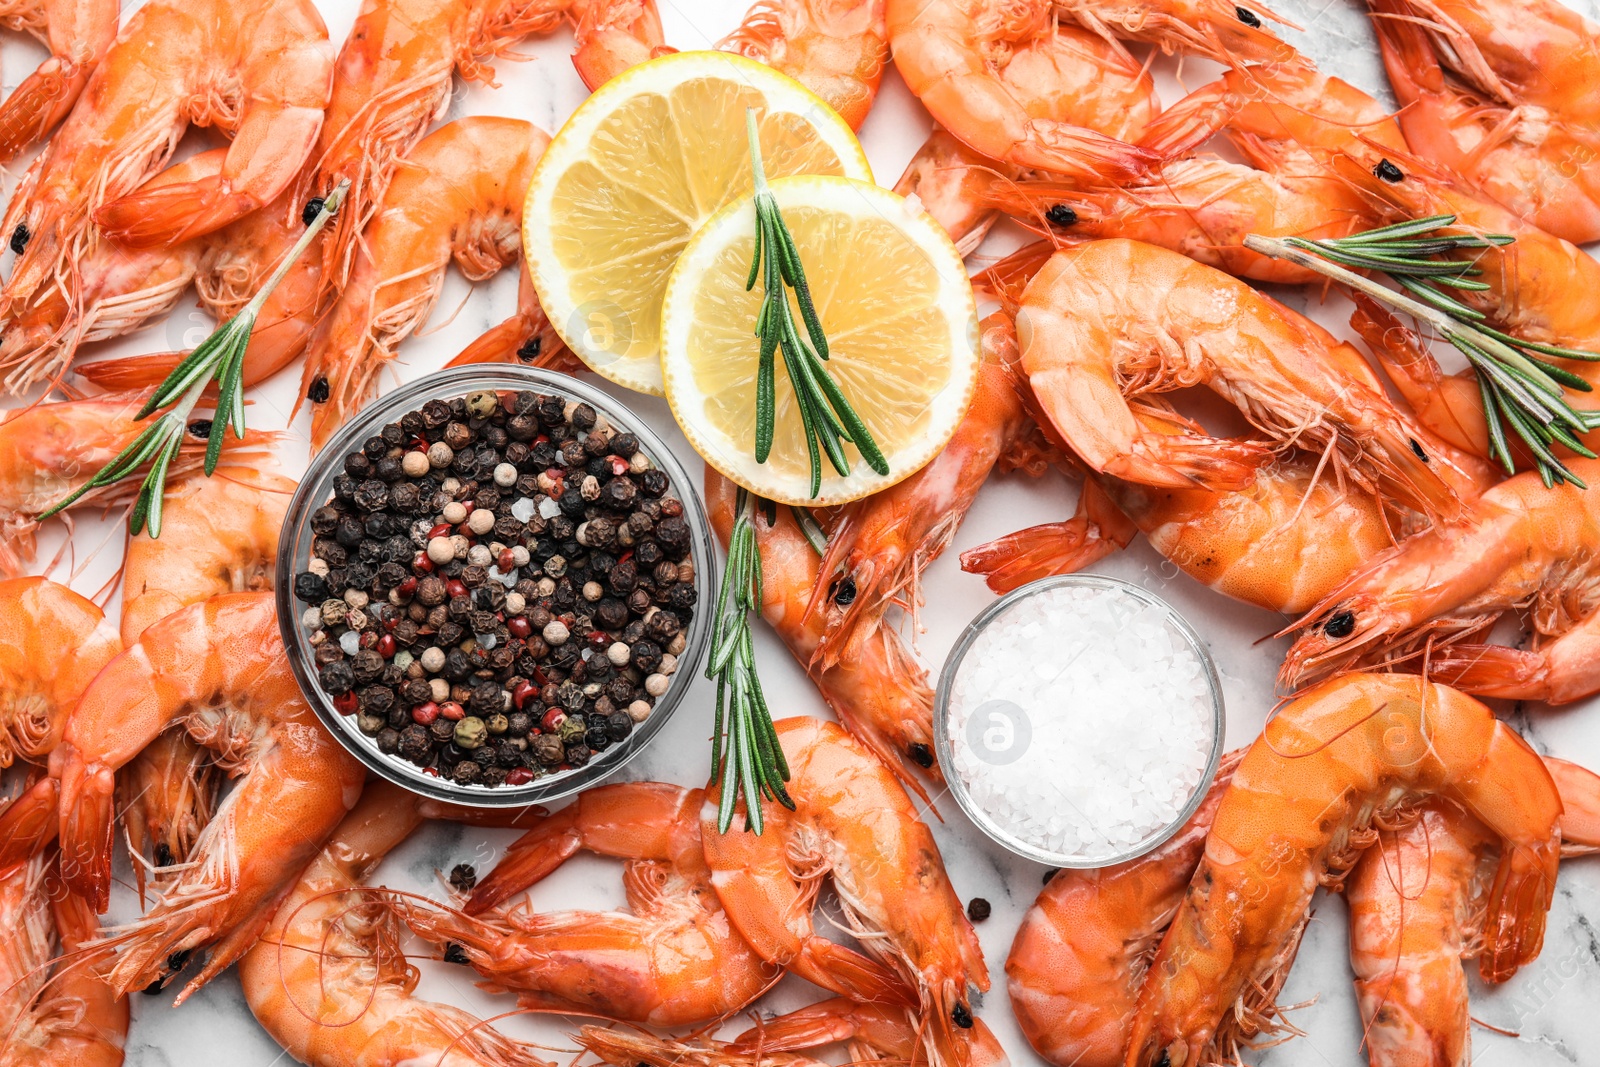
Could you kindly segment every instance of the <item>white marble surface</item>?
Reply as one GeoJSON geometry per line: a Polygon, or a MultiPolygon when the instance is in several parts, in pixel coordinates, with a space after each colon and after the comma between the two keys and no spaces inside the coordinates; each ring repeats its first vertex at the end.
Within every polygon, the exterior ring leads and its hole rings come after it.
{"type": "MultiPolygon", "coordinates": [[[[1494,992],[1474,985],[1474,1017],[1495,1028],[1474,1028],[1475,1062],[1490,1067],[1600,1064],[1600,933],[1600,859],[1564,864],[1542,959],[1494,992]]],[[[1286,642],[1260,639],[1279,628],[1281,619],[1224,600],[1193,583],[1140,544],[1095,569],[1140,582],[1170,599],[1200,629],[1217,661],[1227,695],[1229,746],[1252,740],[1273,702],[1272,679],[1286,642]]],[[[958,552],[1021,526],[1069,514],[1077,489],[1054,476],[1038,481],[997,477],[985,487],[950,551],[929,570],[917,649],[935,671],[966,621],[992,599],[981,582],[956,567],[958,552]]],[[[230,971],[178,1010],[164,997],[136,997],[128,1060],[132,1067],[184,1067],[221,1062],[237,1067],[266,1067],[289,1059],[253,1021],[230,971]]],[[[993,903],[993,916],[978,927],[995,985],[979,1011],[1020,1064],[1039,1062],[1015,1028],[1004,991],[1003,962],[1020,917],[1040,887],[1043,870],[990,844],[946,797],[938,805],[947,822],[933,824],[954,885],[964,900],[979,895],[993,903]]],[[[1346,954],[1344,908],[1340,899],[1323,895],[1282,1001],[1315,1001],[1292,1016],[1307,1036],[1252,1058],[1261,1064],[1348,1067],[1365,1063],[1346,954]]],[[[451,104],[450,115],[495,114],[527,118],[552,131],[584,96],[568,59],[569,35],[523,44],[528,62],[498,61],[499,88],[466,87],[451,104]]],[[[1356,0],[1277,0],[1276,9],[1305,29],[1287,34],[1324,67],[1371,91],[1387,95],[1365,17],[1356,0]]],[[[453,275],[428,333],[405,344],[397,374],[406,380],[435,368],[514,306],[515,276],[509,271],[475,290],[453,275]]],[[[437,872],[465,860],[489,868],[512,835],[441,825],[417,833],[377,871],[376,882],[443,895],[437,872]]],[[[710,687],[702,680],[655,744],[626,770],[632,776],[697,784],[703,774],[711,716],[710,687]]],[[[891,70],[862,137],[880,181],[892,182],[925,135],[928,119],[891,70]]],[[[1588,705],[1559,710],[1537,707],[1504,709],[1539,748],[1600,768],[1600,709],[1588,705]]],[[[535,890],[539,907],[603,906],[622,902],[618,864],[580,856],[535,890]]],[[[121,533],[115,522],[80,521],[72,551],[52,575],[92,594],[118,565],[121,533]]],[[[744,0],[662,0],[668,40],[681,48],[706,47],[738,23],[744,0]]],[[[811,686],[774,638],[758,628],[758,657],[775,713],[827,715],[811,686]]],[[[251,426],[290,429],[283,455],[292,466],[304,463],[306,421],[289,424],[297,367],[252,392],[251,426]]],[[[92,358],[193,345],[208,329],[209,319],[188,305],[169,321],[92,352],[92,358]]],[[[514,1005],[473,989],[471,971],[424,960],[421,994],[493,1015],[514,1005]]],[[[504,1022],[506,1032],[564,1049],[567,1019],[522,1017],[504,1022]]],[[[701,469],[659,400],[629,397],[693,469],[701,469]]],[[[1209,65],[1157,63],[1165,100],[1211,77],[1209,65]]],[[[7,37],[2,48],[8,88],[43,57],[37,45],[7,37]]],[[[816,991],[792,978],[762,1002],[762,1009],[787,1010],[816,999],[816,991]]],[[[357,0],[324,0],[322,8],[335,41],[343,38],[355,14],[357,0]]],[[[1345,308],[1311,308],[1332,329],[1344,333],[1345,308]]],[[[981,252],[992,256],[1015,246],[1017,234],[998,233],[981,252]]],[[[126,918],[136,906],[130,891],[115,898],[113,915],[126,918]]],[[[46,534],[39,558],[49,561],[62,537],[59,528],[46,534]]],[[[1593,15],[1597,0],[1579,0],[1593,15]]]]}

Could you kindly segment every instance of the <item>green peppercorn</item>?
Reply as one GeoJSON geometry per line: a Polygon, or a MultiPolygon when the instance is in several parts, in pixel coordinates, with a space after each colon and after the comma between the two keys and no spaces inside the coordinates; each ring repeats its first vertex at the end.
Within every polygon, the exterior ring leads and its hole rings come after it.
{"type": "Polygon", "coordinates": [[[506,733],[509,728],[509,722],[507,716],[503,714],[497,713],[488,717],[486,721],[487,732],[493,735],[502,735],[506,733]]]}
{"type": "Polygon", "coordinates": [[[468,412],[475,417],[486,418],[494,413],[499,403],[498,395],[492,391],[483,390],[473,392],[466,397],[466,404],[468,412]]]}
{"type": "Polygon", "coordinates": [[[587,725],[583,715],[568,715],[558,728],[558,735],[564,744],[573,744],[581,742],[587,730],[587,725]]]}
{"type": "Polygon", "coordinates": [[[482,746],[489,734],[484,720],[475,716],[466,716],[456,723],[454,731],[454,742],[461,748],[467,750],[474,750],[482,746]]]}

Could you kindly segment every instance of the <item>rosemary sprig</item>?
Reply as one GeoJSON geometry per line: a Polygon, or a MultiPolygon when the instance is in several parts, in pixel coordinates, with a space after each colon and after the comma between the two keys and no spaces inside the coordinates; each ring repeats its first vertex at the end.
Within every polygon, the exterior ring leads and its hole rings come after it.
{"type": "Polygon", "coordinates": [[[243,360],[259,315],[268,298],[304,250],[335,215],[347,193],[350,182],[344,181],[327,197],[301,237],[249,303],[182,359],[135,416],[142,420],[164,407],[171,407],[92,478],[41,516],[45,519],[65,509],[90,491],[120,482],[148,462],[150,466],[129,517],[130,532],[136,536],[147,525],[152,539],[160,536],[167,472],[180,451],[191,414],[212,381],[218,382],[219,391],[207,442],[204,469],[208,476],[214,472],[220,458],[226,430],[231,428],[236,439],[242,439],[246,431],[242,383],[243,360]]]}
{"type": "Polygon", "coordinates": [[[717,603],[707,677],[717,681],[711,782],[720,782],[718,832],[726,833],[732,822],[737,798],[742,794],[746,803],[746,824],[758,836],[763,831],[762,798],[773,800],[792,810],[796,807],[783,785],[791,777],[756,673],[750,616],[760,610],[762,596],[761,557],[753,521],[758,499],[741,487],[736,498],[736,518],[729,540],[726,566],[717,603]]]}
{"type": "Polygon", "coordinates": [[[821,452],[841,476],[851,473],[841,442],[851,442],[872,470],[883,476],[889,473],[888,464],[875,440],[825,366],[829,356],[828,343],[815,310],[798,251],[765,176],[754,109],[747,109],[747,128],[755,188],[756,238],[746,289],[751,291],[760,277],[765,291],[754,331],[759,341],[756,400],[755,459],[764,464],[772,451],[775,420],[775,356],[781,353],[805,432],[811,472],[811,497],[816,497],[821,491],[821,452]],[[786,291],[793,291],[807,334],[802,337],[794,321],[786,291]]]}
{"type": "Polygon", "coordinates": [[[1509,474],[1515,472],[1506,430],[1517,436],[1533,455],[1537,471],[1547,487],[1564,481],[1585,487],[1553,450],[1557,444],[1588,459],[1596,456],[1578,437],[1600,427],[1600,411],[1578,411],[1564,398],[1563,388],[1589,393],[1593,387],[1581,377],[1540,356],[1600,362],[1600,353],[1522,340],[1486,325],[1486,316],[1446,291],[1487,291],[1490,286],[1476,278],[1483,272],[1470,260],[1434,258],[1457,250],[1505,247],[1516,240],[1510,235],[1455,235],[1436,232],[1455,223],[1455,215],[1435,215],[1335,239],[1270,238],[1252,234],[1244,239],[1245,246],[1259,253],[1292,262],[1336,280],[1425,322],[1464,354],[1477,376],[1484,405],[1491,452],[1509,474]],[[1385,274],[1405,292],[1398,292],[1353,271],[1366,270],[1385,274]]]}

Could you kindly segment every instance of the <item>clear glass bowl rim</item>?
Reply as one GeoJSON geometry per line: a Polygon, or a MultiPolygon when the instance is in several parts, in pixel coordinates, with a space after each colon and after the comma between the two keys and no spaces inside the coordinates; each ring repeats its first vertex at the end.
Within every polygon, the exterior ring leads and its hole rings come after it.
{"type": "Polygon", "coordinates": [[[698,488],[665,443],[632,409],[615,397],[569,375],[540,368],[503,364],[447,368],[410,382],[369,403],[350,419],[311,461],[288,507],[281,534],[275,577],[275,595],[281,634],[290,664],[306,700],[336,739],[374,774],[420,795],[456,804],[489,808],[513,807],[562,799],[596,784],[618,772],[659,733],[687,693],[707,654],[717,573],[711,530],[698,488]],[[319,686],[310,643],[299,622],[305,606],[293,594],[293,579],[309,559],[311,513],[332,497],[332,481],[342,470],[343,457],[382,426],[431,399],[460,397],[477,389],[524,390],[557,394],[593,406],[611,425],[634,434],[653,463],[667,473],[691,531],[691,557],[695,565],[698,599],[672,683],[644,722],[636,726],[626,741],[612,745],[583,767],[520,786],[465,786],[427,774],[396,757],[385,755],[355,726],[355,716],[340,715],[319,686]]]}
{"type": "Polygon", "coordinates": [[[1091,574],[1067,574],[1037,580],[1003,595],[975,616],[962,632],[942,666],[935,697],[935,749],[948,789],[968,818],[993,841],[1019,856],[1057,868],[1090,869],[1109,867],[1148,854],[1175,835],[1201,805],[1215,777],[1223,750],[1225,730],[1224,696],[1213,659],[1195,629],[1170,603],[1140,586],[1114,577],[1091,574]],[[973,642],[998,617],[1021,600],[1053,588],[1071,586],[1117,590],[1166,611],[1175,628],[1183,635],[1203,665],[1213,710],[1211,751],[1205,768],[1192,796],[1174,820],[1124,853],[1092,858],[1043,850],[1010,834],[975,804],[955,768],[953,747],[949,737],[950,693],[955,673],[973,642]]]}

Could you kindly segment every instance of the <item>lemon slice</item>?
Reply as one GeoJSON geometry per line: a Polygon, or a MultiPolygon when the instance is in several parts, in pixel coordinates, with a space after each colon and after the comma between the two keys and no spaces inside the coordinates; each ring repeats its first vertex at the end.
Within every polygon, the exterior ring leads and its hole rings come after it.
{"type": "Polygon", "coordinates": [[[692,234],[720,208],[752,191],[746,109],[756,108],[765,171],[769,177],[806,173],[842,175],[871,181],[870,167],[853,131],[825,102],[785,75],[743,57],[723,52],[684,52],[646,62],[611,80],[579,107],[548,146],[534,174],[526,200],[523,234],[528,266],[543,308],[566,344],[597,373],[621,385],[659,395],[662,391],[659,352],[660,305],[667,277],[692,234]]]}
{"type": "Polygon", "coordinates": [[[669,403],[688,440],[716,470],[764,497],[791,504],[832,506],[876,492],[918,471],[945,446],[970,404],[979,365],[976,304],[961,257],[940,225],[894,192],[847,178],[806,176],[772,180],[771,187],[796,244],[831,353],[826,365],[888,459],[889,475],[874,473],[851,445],[844,445],[852,472],[841,477],[824,458],[821,493],[813,499],[808,451],[793,389],[779,359],[773,448],[765,464],[754,460],[758,342],[753,333],[762,294],[762,283],[745,291],[756,229],[753,198],[728,206],[694,236],[668,279],[662,313],[662,364],[669,403]]]}

